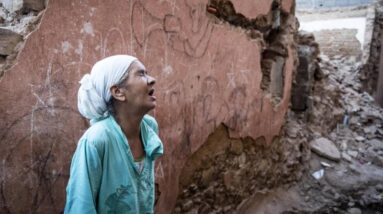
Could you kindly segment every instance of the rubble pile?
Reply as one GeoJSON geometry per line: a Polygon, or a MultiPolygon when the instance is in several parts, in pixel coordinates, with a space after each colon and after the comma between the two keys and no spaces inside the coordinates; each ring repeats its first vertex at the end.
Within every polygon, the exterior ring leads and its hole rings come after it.
{"type": "MultiPolygon", "coordinates": [[[[363,66],[353,57],[337,56],[330,58],[322,54],[319,58],[319,66],[323,77],[315,80],[309,99],[310,104],[306,111],[302,112],[297,111],[288,113],[287,132],[299,132],[308,133],[308,139],[312,152],[311,158],[307,167],[308,169],[302,180],[288,191],[297,192],[300,196],[301,201],[296,201],[293,206],[286,208],[286,213],[316,212],[325,213],[360,213],[370,211],[374,213],[383,210],[383,109],[378,106],[370,95],[362,90],[362,84],[359,77],[363,66]]],[[[292,139],[288,133],[285,138],[292,139]]]]}
{"type": "Polygon", "coordinates": [[[303,171],[302,167],[308,159],[309,148],[304,143],[302,133],[289,133],[296,136],[295,140],[275,138],[271,145],[266,143],[264,138],[260,138],[254,141],[250,138],[240,139],[229,139],[226,127],[222,126],[212,134],[202,148],[190,158],[185,167],[183,173],[184,177],[180,177],[182,191],[178,197],[178,201],[173,213],[223,213],[238,212],[247,201],[250,196],[259,191],[265,191],[298,180],[302,177],[303,171]]]}

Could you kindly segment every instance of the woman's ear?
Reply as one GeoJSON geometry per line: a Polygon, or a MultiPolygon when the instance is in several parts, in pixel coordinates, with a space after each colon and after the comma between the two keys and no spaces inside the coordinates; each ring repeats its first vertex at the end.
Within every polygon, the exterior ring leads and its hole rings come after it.
{"type": "Polygon", "coordinates": [[[112,97],[117,100],[121,101],[125,101],[126,99],[126,97],[124,93],[123,94],[123,89],[118,87],[119,86],[112,86],[110,89],[112,97]]]}

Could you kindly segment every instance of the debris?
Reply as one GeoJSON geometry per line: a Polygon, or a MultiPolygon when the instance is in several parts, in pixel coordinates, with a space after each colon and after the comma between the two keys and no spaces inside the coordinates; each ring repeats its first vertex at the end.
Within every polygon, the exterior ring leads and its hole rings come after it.
{"type": "Polygon", "coordinates": [[[348,149],[347,154],[354,158],[356,158],[358,156],[358,152],[357,151],[349,150],[348,149]]]}
{"type": "Polygon", "coordinates": [[[348,161],[348,162],[352,162],[352,158],[347,154],[348,153],[342,152],[342,158],[348,161]]]}
{"type": "Polygon", "coordinates": [[[362,214],[362,211],[358,208],[351,208],[347,210],[348,214],[362,214]]]}
{"type": "Polygon", "coordinates": [[[326,138],[322,138],[324,137],[317,139],[316,139],[310,142],[310,144],[312,151],[316,153],[321,156],[322,156],[331,160],[338,161],[340,160],[340,154],[338,149],[334,144],[334,143],[326,138]]]}
{"type": "Polygon", "coordinates": [[[333,166],[325,162],[320,162],[322,166],[331,168],[333,166]]]}
{"type": "Polygon", "coordinates": [[[312,176],[317,180],[320,180],[324,175],[324,169],[321,169],[313,173],[312,172],[312,176]]]}
{"type": "Polygon", "coordinates": [[[13,53],[15,48],[18,43],[22,41],[22,36],[8,29],[4,28],[0,28],[0,55],[9,55],[13,53]]]}
{"type": "Polygon", "coordinates": [[[358,136],[354,138],[356,139],[356,140],[360,142],[365,140],[365,138],[361,136],[358,136]]]}

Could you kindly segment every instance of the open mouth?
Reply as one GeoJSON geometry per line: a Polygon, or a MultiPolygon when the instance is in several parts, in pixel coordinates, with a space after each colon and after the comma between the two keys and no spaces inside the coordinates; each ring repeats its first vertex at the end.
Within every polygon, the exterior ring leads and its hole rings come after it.
{"type": "Polygon", "coordinates": [[[154,89],[150,89],[149,94],[148,92],[149,96],[153,96],[154,92],[154,89]]]}

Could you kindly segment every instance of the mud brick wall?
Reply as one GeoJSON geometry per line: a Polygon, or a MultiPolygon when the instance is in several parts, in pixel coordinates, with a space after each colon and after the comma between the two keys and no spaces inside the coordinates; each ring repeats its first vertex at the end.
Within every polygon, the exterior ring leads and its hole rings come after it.
{"type": "Polygon", "coordinates": [[[335,29],[331,30],[324,30],[313,32],[316,41],[320,46],[320,52],[331,57],[338,55],[341,56],[354,56],[360,59],[362,52],[361,45],[359,41],[358,41],[356,37],[357,31],[356,29],[335,29]]]}
{"type": "MultiPolygon", "coordinates": [[[[257,168],[253,178],[261,178],[252,190],[256,190],[267,183],[270,188],[280,182],[276,180],[267,181],[269,177],[284,179],[286,175],[294,173],[302,160],[300,144],[284,144],[278,139],[289,104],[293,72],[297,64],[294,36],[297,29],[293,0],[232,1],[185,0],[177,1],[119,0],[111,1],[89,0],[50,0],[36,30],[26,38],[13,66],[5,71],[0,80],[0,155],[2,163],[0,167],[0,209],[6,213],[57,213],[62,211],[65,201],[65,189],[69,174],[70,161],[78,140],[88,126],[88,122],[78,114],[76,106],[76,95],[82,75],[88,72],[96,61],[113,54],[130,54],[138,56],[157,79],[158,107],[151,114],[157,118],[160,128],[160,134],[165,146],[165,156],[157,162],[156,171],[157,200],[156,209],[157,213],[170,213],[175,206],[180,193],[191,184],[183,180],[189,168],[192,174],[199,173],[200,161],[190,165],[190,160],[200,160],[203,148],[219,143],[220,138],[209,137],[220,132],[227,139],[234,151],[238,165],[243,162],[244,155],[250,155],[248,166],[257,168]],[[260,169],[256,163],[264,159],[260,169]],[[278,145],[291,145],[288,149],[278,145]],[[276,162],[275,169],[268,166],[276,162]]],[[[234,210],[240,201],[232,199],[237,196],[232,192],[229,210],[234,210]]],[[[211,157],[224,158],[220,152],[227,150],[211,149],[211,157]]],[[[230,182],[235,172],[224,173],[226,182],[230,182]]],[[[228,185],[224,190],[233,190],[228,185]]]]}

